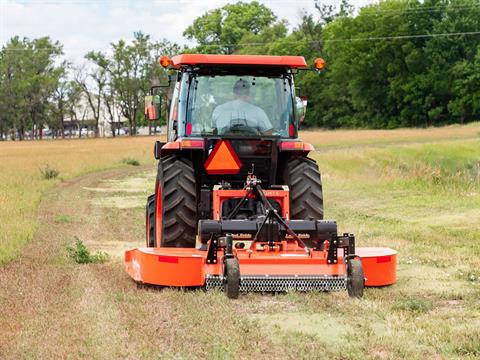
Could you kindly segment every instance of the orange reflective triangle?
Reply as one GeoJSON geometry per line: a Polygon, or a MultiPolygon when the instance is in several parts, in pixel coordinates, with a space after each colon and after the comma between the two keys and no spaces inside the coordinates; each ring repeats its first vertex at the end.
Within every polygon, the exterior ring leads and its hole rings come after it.
{"type": "Polygon", "coordinates": [[[229,142],[225,140],[219,140],[204,165],[205,168],[208,174],[237,174],[242,166],[242,164],[239,159],[237,155],[229,142]]]}

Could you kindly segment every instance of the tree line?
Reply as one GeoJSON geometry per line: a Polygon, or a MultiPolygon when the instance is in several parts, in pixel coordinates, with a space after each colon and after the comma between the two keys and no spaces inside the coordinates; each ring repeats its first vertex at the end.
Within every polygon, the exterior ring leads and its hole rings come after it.
{"type": "Polygon", "coordinates": [[[326,70],[319,75],[312,72],[299,72],[296,83],[301,93],[309,98],[306,125],[329,128],[348,127],[387,128],[431,126],[480,120],[480,0],[434,0],[416,1],[388,0],[362,8],[356,13],[348,1],[344,0],[338,7],[315,2],[316,14],[304,13],[300,22],[290,31],[287,23],[279,18],[267,7],[256,2],[227,5],[198,17],[183,35],[198,42],[197,52],[285,55],[304,55],[311,65],[316,57],[323,57],[326,61],[326,70]]]}
{"type": "Polygon", "coordinates": [[[297,75],[298,92],[309,99],[306,125],[329,128],[348,127],[388,128],[438,125],[469,122],[480,119],[480,0],[442,0],[410,1],[388,0],[356,10],[345,0],[337,7],[315,2],[316,13],[303,13],[300,22],[292,28],[265,5],[256,2],[228,4],[199,16],[184,32],[184,37],[197,45],[189,48],[165,40],[156,42],[142,32],[135,33],[132,42],[122,40],[112,44],[110,53],[91,51],[85,55],[85,64],[80,67],[63,60],[63,46],[47,37],[36,39],[14,37],[0,50],[0,139],[6,138],[7,134],[23,139],[28,131],[32,137],[42,138],[42,129],[48,126],[57,136],[65,136],[65,119],[81,124],[88,109],[89,121],[97,136],[101,112],[114,129],[115,115],[126,120],[131,134],[135,134],[138,125],[143,125],[143,97],[152,85],[158,85],[167,75],[158,64],[159,56],[190,52],[237,54],[303,55],[311,65],[316,57],[323,57],[327,62],[326,70],[319,74],[309,71],[300,71],[297,75]],[[82,103],[86,109],[77,111],[82,103]]]}
{"type": "Polygon", "coordinates": [[[121,40],[111,45],[111,54],[93,51],[88,52],[85,56],[86,62],[81,66],[62,61],[63,51],[62,45],[46,37],[31,40],[27,38],[14,37],[0,50],[0,139],[12,138],[22,140],[28,135],[32,138],[41,139],[47,126],[53,137],[64,137],[68,135],[66,124],[75,124],[78,128],[75,134],[82,135],[81,127],[88,125],[94,132],[95,137],[99,135],[99,125],[102,115],[110,125],[113,137],[120,118],[128,124],[129,134],[136,134],[137,125],[145,123],[143,112],[143,99],[150,87],[165,79],[166,75],[157,60],[162,54],[179,52],[178,46],[167,41],[153,42],[148,35],[138,31],[131,43],[121,40]]]}

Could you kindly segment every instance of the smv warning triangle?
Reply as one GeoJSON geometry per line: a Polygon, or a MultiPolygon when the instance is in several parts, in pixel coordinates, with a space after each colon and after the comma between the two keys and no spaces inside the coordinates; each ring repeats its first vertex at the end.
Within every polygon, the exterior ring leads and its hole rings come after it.
{"type": "Polygon", "coordinates": [[[204,165],[204,166],[208,174],[237,174],[242,166],[242,164],[234,150],[231,145],[229,141],[224,140],[220,140],[216,145],[204,165]]]}

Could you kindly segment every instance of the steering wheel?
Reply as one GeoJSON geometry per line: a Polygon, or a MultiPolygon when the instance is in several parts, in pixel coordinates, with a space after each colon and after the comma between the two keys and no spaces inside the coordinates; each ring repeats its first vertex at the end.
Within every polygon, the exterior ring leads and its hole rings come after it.
{"type": "Polygon", "coordinates": [[[224,127],[220,129],[220,134],[230,134],[228,133],[234,134],[245,133],[255,135],[262,135],[262,133],[258,128],[258,127],[253,126],[249,126],[249,122],[245,119],[233,119],[229,122],[232,125],[224,127]]]}

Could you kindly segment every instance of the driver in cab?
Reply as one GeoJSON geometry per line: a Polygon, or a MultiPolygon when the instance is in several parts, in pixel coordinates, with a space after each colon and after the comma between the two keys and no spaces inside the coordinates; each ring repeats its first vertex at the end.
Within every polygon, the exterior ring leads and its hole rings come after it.
{"type": "Polygon", "coordinates": [[[217,106],[213,112],[213,123],[216,124],[218,134],[222,134],[230,132],[233,128],[238,128],[240,131],[242,127],[246,127],[252,129],[260,134],[266,134],[271,133],[272,125],[268,117],[263,109],[250,103],[252,99],[250,92],[250,83],[240,78],[234,85],[233,90],[234,99],[218,106],[217,106]]]}

